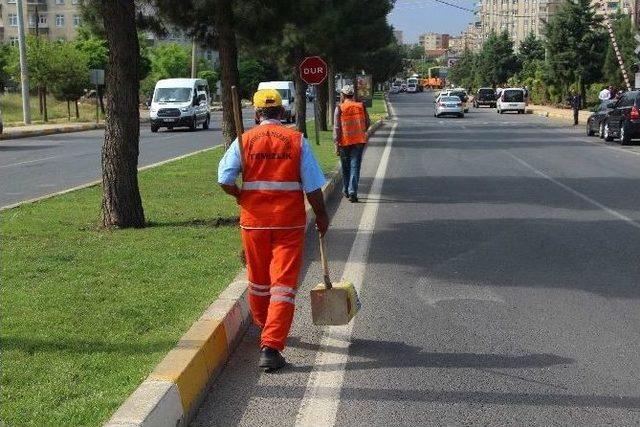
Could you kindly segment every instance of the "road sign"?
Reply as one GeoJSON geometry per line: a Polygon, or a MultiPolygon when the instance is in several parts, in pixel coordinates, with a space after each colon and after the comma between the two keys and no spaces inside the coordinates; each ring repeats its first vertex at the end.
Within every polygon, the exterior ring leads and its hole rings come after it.
{"type": "Polygon", "coordinates": [[[300,74],[303,81],[310,85],[319,85],[327,78],[328,72],[326,62],[321,57],[315,56],[308,57],[303,60],[300,65],[300,74]]]}
{"type": "Polygon", "coordinates": [[[92,85],[96,85],[96,86],[105,84],[105,71],[101,69],[91,69],[90,72],[90,81],[92,85]]]}

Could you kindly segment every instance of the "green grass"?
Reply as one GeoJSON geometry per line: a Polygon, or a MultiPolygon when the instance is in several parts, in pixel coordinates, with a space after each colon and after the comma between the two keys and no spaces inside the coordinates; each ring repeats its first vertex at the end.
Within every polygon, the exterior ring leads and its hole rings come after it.
{"type": "Polygon", "coordinates": [[[371,122],[374,123],[382,118],[386,117],[387,113],[385,104],[384,100],[384,96],[382,92],[375,92],[374,95],[372,107],[368,109],[369,114],[371,119],[371,122]]]}
{"type": "Polygon", "coordinates": [[[4,212],[0,216],[3,247],[1,296],[3,309],[1,332],[2,359],[0,420],[9,425],[97,425],[104,421],[137,386],[233,277],[241,266],[237,254],[240,247],[239,234],[235,226],[214,226],[218,218],[235,218],[239,211],[232,198],[223,195],[215,182],[217,165],[222,150],[218,149],[140,173],[140,181],[146,215],[152,226],[139,230],[108,231],[99,229],[100,187],[90,188],[4,212]]]}
{"type": "MultiPolygon", "coordinates": [[[[0,425],[29,426],[99,425],[108,419],[113,412],[143,380],[190,326],[233,278],[241,266],[239,258],[240,238],[235,223],[239,210],[233,199],[223,194],[216,183],[217,164],[223,151],[216,149],[140,173],[139,179],[146,217],[151,225],[145,229],[108,231],[99,228],[101,187],[92,187],[0,213],[0,232],[3,237],[0,298],[2,309],[0,340],[2,355],[0,375],[0,425]]],[[[337,164],[330,131],[322,132],[320,145],[315,144],[313,122],[308,129],[312,148],[325,173],[334,170],[337,164]]]]}
{"type": "MultiPolygon", "coordinates": [[[[22,105],[22,99],[20,93],[6,93],[0,97],[0,106],[5,127],[14,126],[19,126],[23,124],[22,105]]],[[[63,101],[58,101],[52,96],[47,96],[48,113],[49,123],[68,122],[67,103],[63,101]]],[[[79,103],[80,120],[85,122],[95,120],[95,105],[91,104],[85,104],[79,103]]],[[[32,96],[30,100],[32,123],[37,124],[42,123],[39,108],[38,97],[32,96]]],[[[76,122],[75,113],[75,108],[72,102],[71,107],[71,120],[76,122]]]]}

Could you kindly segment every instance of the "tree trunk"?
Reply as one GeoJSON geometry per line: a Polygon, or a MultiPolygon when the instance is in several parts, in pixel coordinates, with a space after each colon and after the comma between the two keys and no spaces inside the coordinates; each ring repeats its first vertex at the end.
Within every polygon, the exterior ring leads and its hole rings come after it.
{"type": "Polygon", "coordinates": [[[215,0],[214,6],[215,14],[214,13],[216,27],[218,34],[218,45],[221,73],[222,126],[223,142],[227,148],[236,137],[235,125],[233,113],[233,102],[231,92],[231,87],[238,84],[239,75],[237,61],[238,63],[238,55],[236,41],[236,36],[234,28],[232,2],[231,0],[215,0]]]}
{"type": "Polygon", "coordinates": [[[78,104],[78,100],[76,98],[75,103],[75,109],[76,119],[80,120],[79,108],[78,104]]]}
{"type": "Polygon", "coordinates": [[[328,99],[328,84],[326,80],[324,83],[316,87],[317,105],[318,110],[317,111],[318,116],[319,130],[324,131],[328,131],[327,124],[327,113],[328,107],[327,103],[328,99]]]}
{"type": "Polygon", "coordinates": [[[67,104],[68,118],[69,123],[71,120],[71,113],[70,100],[67,100],[67,104]]]}
{"type": "Polygon", "coordinates": [[[295,105],[296,125],[296,129],[307,137],[306,116],[306,93],[307,85],[302,79],[299,70],[299,65],[303,58],[301,55],[294,62],[293,71],[293,75],[295,87],[295,105]]]}
{"type": "Polygon", "coordinates": [[[96,92],[97,101],[95,102],[99,102],[100,110],[103,116],[105,115],[104,94],[103,86],[99,85],[97,87],[97,94],[96,92]]]}
{"type": "Polygon", "coordinates": [[[46,86],[44,87],[43,88],[42,94],[43,104],[43,120],[45,123],[48,122],[48,118],[47,99],[47,90],[46,86]]]}
{"type": "Polygon", "coordinates": [[[335,97],[335,76],[333,66],[329,64],[328,73],[328,94],[329,122],[331,127],[335,126],[334,125],[335,97]]]}
{"type": "Polygon", "coordinates": [[[44,111],[43,102],[42,91],[42,87],[39,86],[37,89],[39,105],[39,111],[41,119],[43,119],[44,111]]]}
{"type": "Polygon", "coordinates": [[[108,87],[119,89],[107,91],[106,98],[108,109],[105,119],[105,135],[102,150],[102,173],[103,195],[102,204],[103,226],[109,228],[145,227],[144,213],[138,185],[137,172],[139,149],[139,47],[136,29],[134,0],[101,0],[101,6],[104,26],[109,48],[109,55],[106,80],[108,87]]]}

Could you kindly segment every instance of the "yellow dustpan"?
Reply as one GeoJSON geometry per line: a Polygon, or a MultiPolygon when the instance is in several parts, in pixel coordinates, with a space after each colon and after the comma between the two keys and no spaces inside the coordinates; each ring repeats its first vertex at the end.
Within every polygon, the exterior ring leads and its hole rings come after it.
{"type": "Polygon", "coordinates": [[[318,284],[315,288],[311,290],[311,303],[313,324],[321,326],[328,325],[347,325],[359,310],[361,306],[356,290],[353,284],[349,282],[331,283],[329,272],[328,264],[325,253],[325,249],[324,238],[319,235],[320,243],[320,252],[324,275],[324,283],[318,284]]]}

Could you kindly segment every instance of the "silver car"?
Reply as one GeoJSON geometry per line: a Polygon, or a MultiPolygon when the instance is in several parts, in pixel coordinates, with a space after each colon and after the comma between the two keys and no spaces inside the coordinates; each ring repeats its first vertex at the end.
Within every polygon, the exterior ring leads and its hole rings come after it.
{"type": "Polygon", "coordinates": [[[434,109],[434,117],[440,117],[444,115],[452,115],[460,117],[464,117],[464,108],[463,103],[459,97],[455,96],[440,96],[435,104],[434,109]]]}

